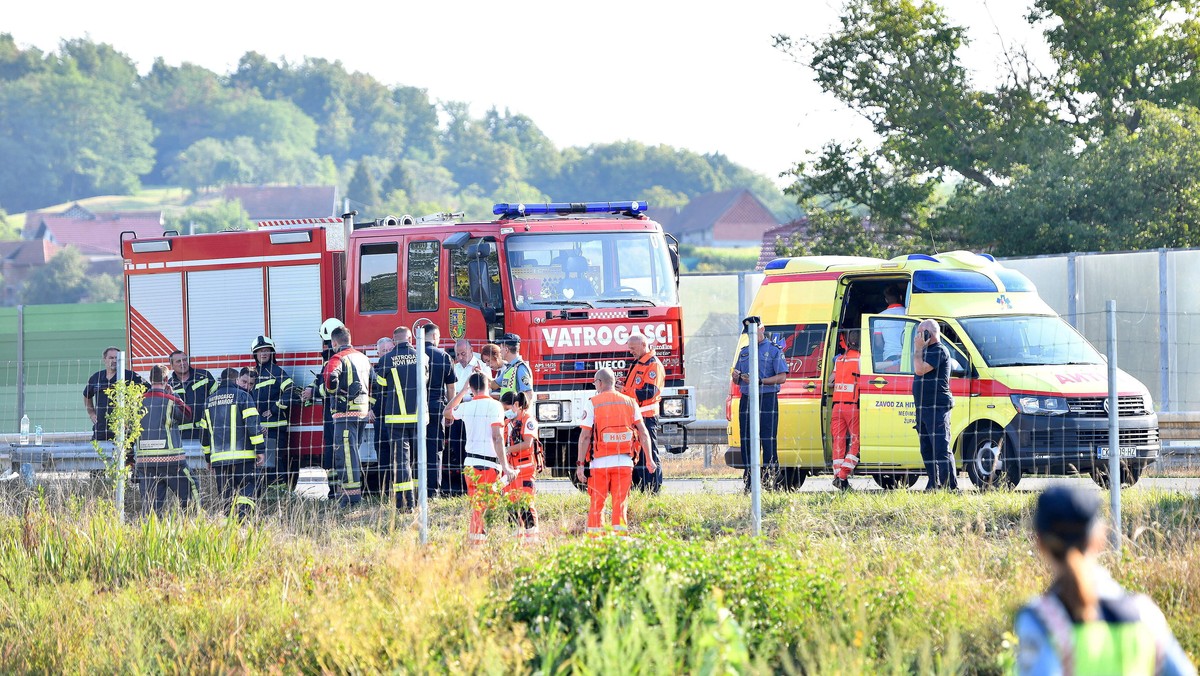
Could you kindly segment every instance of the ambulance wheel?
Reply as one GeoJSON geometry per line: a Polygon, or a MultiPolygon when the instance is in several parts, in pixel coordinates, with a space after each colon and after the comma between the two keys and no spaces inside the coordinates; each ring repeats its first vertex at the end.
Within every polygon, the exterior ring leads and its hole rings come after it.
{"type": "MultiPolygon", "coordinates": [[[[1133,486],[1140,478],[1145,465],[1138,463],[1122,463],[1120,472],[1121,480],[1121,486],[1126,487],[1133,486]]],[[[1095,465],[1092,470],[1091,475],[1093,479],[1102,489],[1110,489],[1110,475],[1107,465],[1095,465]]]]}
{"type": "Polygon", "coordinates": [[[1008,456],[1008,444],[1004,434],[1001,430],[993,428],[977,430],[964,436],[963,447],[966,469],[969,477],[978,489],[983,490],[1005,487],[1011,488],[1016,487],[1021,478],[1021,469],[1018,461],[1008,456]]]}
{"type": "Polygon", "coordinates": [[[894,474],[878,474],[872,475],[873,480],[884,490],[893,490],[901,488],[910,488],[915,484],[919,477],[918,473],[914,472],[903,472],[894,474]]]}
{"type": "Polygon", "coordinates": [[[779,489],[786,492],[793,492],[799,490],[804,483],[808,475],[808,470],[802,468],[792,467],[780,467],[779,489]]]}

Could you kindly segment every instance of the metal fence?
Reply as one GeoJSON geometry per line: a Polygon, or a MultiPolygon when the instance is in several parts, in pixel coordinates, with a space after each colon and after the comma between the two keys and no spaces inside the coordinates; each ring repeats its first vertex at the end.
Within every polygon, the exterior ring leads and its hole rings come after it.
{"type": "Polygon", "coordinates": [[[1107,299],[1115,299],[1118,313],[1117,337],[1122,369],[1143,382],[1155,396],[1155,408],[1162,412],[1200,411],[1200,378],[1191,377],[1200,371],[1200,294],[1193,293],[1200,285],[1200,250],[1159,250],[1155,251],[1097,254],[1072,254],[1004,260],[1004,265],[1021,271],[1035,283],[1041,297],[1096,345],[1103,344],[1106,328],[1101,316],[1107,299]]]}

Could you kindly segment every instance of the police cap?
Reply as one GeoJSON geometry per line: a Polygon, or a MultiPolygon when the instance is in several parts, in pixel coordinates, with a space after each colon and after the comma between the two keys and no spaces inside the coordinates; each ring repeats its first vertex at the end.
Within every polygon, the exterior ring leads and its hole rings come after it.
{"type": "Polygon", "coordinates": [[[1057,484],[1048,488],[1040,494],[1037,500],[1034,517],[1034,528],[1037,533],[1044,536],[1053,536],[1063,543],[1066,547],[1082,549],[1086,546],[1089,536],[1099,514],[1100,499],[1095,491],[1086,490],[1065,484],[1057,484]]]}
{"type": "Polygon", "coordinates": [[[498,341],[499,345],[512,349],[520,346],[521,340],[520,336],[514,333],[505,333],[498,341]]]}

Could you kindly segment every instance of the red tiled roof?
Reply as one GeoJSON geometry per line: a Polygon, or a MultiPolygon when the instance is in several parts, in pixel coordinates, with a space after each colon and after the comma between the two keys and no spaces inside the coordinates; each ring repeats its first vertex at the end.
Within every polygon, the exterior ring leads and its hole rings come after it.
{"type": "Polygon", "coordinates": [[[132,231],[140,238],[161,235],[163,228],[162,211],[120,212],[105,212],[91,213],[75,204],[64,213],[31,212],[27,215],[24,236],[28,239],[47,239],[61,246],[75,246],[85,255],[119,255],[121,232],[132,231]]]}
{"type": "Polygon", "coordinates": [[[0,259],[11,265],[18,266],[39,267],[46,264],[52,257],[60,251],[61,247],[47,240],[21,240],[15,241],[0,242],[0,259]]]}
{"type": "Polygon", "coordinates": [[[252,221],[284,219],[332,217],[340,215],[337,209],[337,190],[335,186],[228,186],[222,190],[222,198],[240,201],[252,221]]]}
{"type": "Polygon", "coordinates": [[[775,250],[776,240],[781,237],[787,239],[796,234],[801,234],[805,232],[807,224],[807,218],[801,218],[769,230],[764,233],[756,270],[760,271],[764,269],[767,263],[779,257],[775,250]]]}
{"type": "Polygon", "coordinates": [[[777,224],[777,219],[767,207],[746,188],[703,194],[692,199],[671,221],[669,226],[664,224],[664,228],[678,237],[688,233],[711,230],[718,222],[737,223],[760,226],[777,224]]]}

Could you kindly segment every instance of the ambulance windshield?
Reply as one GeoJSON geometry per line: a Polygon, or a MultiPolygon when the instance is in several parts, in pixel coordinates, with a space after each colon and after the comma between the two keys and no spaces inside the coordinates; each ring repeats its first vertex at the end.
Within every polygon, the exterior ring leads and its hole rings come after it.
{"type": "Polygon", "coordinates": [[[607,233],[534,234],[509,236],[504,243],[516,310],[551,309],[557,307],[603,307],[677,305],[676,285],[666,242],[661,234],[642,232],[613,232],[607,233]]]}
{"type": "Polygon", "coordinates": [[[959,321],[989,367],[1006,367],[1081,364],[1102,364],[1103,360],[1097,350],[1073,328],[1059,316],[1005,316],[965,318],[959,321]]]}

